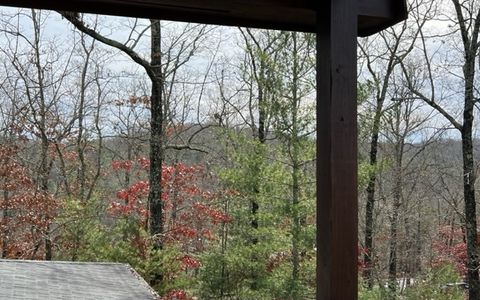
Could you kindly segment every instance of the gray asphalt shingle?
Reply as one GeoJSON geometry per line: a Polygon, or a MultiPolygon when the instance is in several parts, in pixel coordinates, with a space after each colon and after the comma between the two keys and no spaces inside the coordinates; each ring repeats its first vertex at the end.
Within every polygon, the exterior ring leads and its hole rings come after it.
{"type": "Polygon", "coordinates": [[[58,262],[15,260],[0,260],[0,300],[144,300],[153,300],[158,298],[144,280],[127,264],[114,263],[58,262]]]}

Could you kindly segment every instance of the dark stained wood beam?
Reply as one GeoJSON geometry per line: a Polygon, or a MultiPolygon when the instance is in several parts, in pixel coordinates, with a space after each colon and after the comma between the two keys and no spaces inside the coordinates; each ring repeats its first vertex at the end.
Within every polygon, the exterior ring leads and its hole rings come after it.
{"type": "Polygon", "coordinates": [[[358,36],[367,36],[378,32],[404,20],[407,18],[407,6],[405,0],[397,0],[393,1],[389,0],[358,0],[358,36]]]}
{"type": "Polygon", "coordinates": [[[317,124],[317,164],[316,168],[317,184],[317,295],[317,300],[334,299],[344,299],[353,300],[357,299],[358,288],[357,257],[358,244],[357,163],[357,100],[356,43],[357,27],[355,6],[356,0],[318,0],[317,49],[317,104],[316,108],[317,124]]]}
{"type": "Polygon", "coordinates": [[[315,10],[307,8],[310,0],[180,0],[0,0],[0,5],[10,5],[22,7],[30,7],[51,9],[124,16],[141,17],[168,20],[224,25],[254,27],[273,29],[304,31],[313,31],[315,22],[315,10]]]}
{"type": "MultiPolygon", "coordinates": [[[[0,5],[72,11],[113,15],[149,18],[223,25],[239,26],[312,32],[316,32],[316,17],[315,4],[324,0],[174,0],[0,0],[0,5]]],[[[357,0],[352,3],[352,6],[344,9],[359,11],[356,17],[358,24],[358,35],[363,36],[377,32],[406,18],[406,11],[405,0],[357,0]]]]}

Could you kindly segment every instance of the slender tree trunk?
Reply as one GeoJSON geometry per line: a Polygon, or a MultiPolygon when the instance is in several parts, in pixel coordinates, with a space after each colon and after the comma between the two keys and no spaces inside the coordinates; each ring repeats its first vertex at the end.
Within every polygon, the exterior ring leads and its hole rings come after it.
{"type": "MultiPolygon", "coordinates": [[[[9,204],[9,194],[7,190],[3,190],[3,201],[2,218],[0,224],[4,225],[8,224],[9,210],[8,208],[9,204]]],[[[2,246],[1,244],[2,249],[1,258],[7,258],[8,252],[7,250],[8,246],[8,242],[9,230],[8,226],[4,226],[4,231],[0,234],[2,234],[2,246]]]]}
{"type": "MultiPolygon", "coordinates": [[[[258,81],[257,79],[258,97],[258,128],[256,133],[254,134],[261,145],[264,145],[266,141],[266,132],[265,91],[265,67],[264,58],[260,58],[260,73],[258,81]]],[[[258,177],[259,180],[255,180],[253,189],[254,193],[250,204],[251,206],[251,212],[252,242],[253,246],[258,244],[258,233],[257,233],[259,225],[258,220],[258,212],[260,207],[258,200],[260,194],[260,177],[258,177]]],[[[258,279],[257,270],[253,269],[252,272],[252,281],[251,288],[256,291],[258,287],[257,283],[258,279]]],[[[258,255],[254,252],[252,259],[253,264],[256,264],[258,260],[258,255]]],[[[260,155],[263,155],[263,147],[256,147],[260,155]]],[[[255,165],[255,173],[260,174],[261,170],[255,165]]]]}
{"type": "Polygon", "coordinates": [[[150,122],[151,129],[150,146],[150,188],[148,198],[148,202],[150,207],[149,228],[151,235],[157,236],[156,243],[156,247],[160,249],[162,248],[161,234],[164,232],[164,220],[163,211],[164,207],[162,199],[162,188],[161,181],[163,158],[163,95],[162,91],[163,87],[163,78],[161,60],[161,29],[159,20],[151,20],[151,66],[156,77],[152,79],[152,86],[150,102],[151,121],[150,122]]]}
{"type": "Polygon", "coordinates": [[[289,139],[292,164],[292,227],[292,280],[293,284],[292,299],[300,299],[300,242],[301,226],[300,221],[301,219],[299,206],[301,197],[300,179],[301,169],[299,161],[300,159],[300,141],[299,137],[300,133],[299,124],[299,102],[300,100],[298,96],[299,82],[299,69],[297,41],[297,33],[292,33],[292,38],[291,36],[293,57],[292,66],[292,81],[291,85],[292,97],[291,111],[292,117],[292,135],[289,139]]]}
{"type": "Polygon", "coordinates": [[[479,265],[477,249],[477,224],[476,217],[475,186],[475,170],[473,158],[472,132],[471,127],[465,126],[462,135],[463,163],[463,182],[464,190],[465,212],[466,241],[467,243],[467,279],[469,286],[469,299],[480,299],[479,265]]]}
{"type": "Polygon", "coordinates": [[[99,178],[100,178],[102,167],[103,142],[103,138],[100,123],[100,115],[102,99],[101,85],[100,85],[98,77],[94,80],[97,87],[98,92],[97,99],[97,104],[96,111],[94,119],[94,126],[96,130],[97,134],[97,148],[96,167],[95,174],[94,174],[92,182],[90,186],[85,200],[88,201],[90,200],[92,196],[99,178]]]}
{"type": "MultiPolygon", "coordinates": [[[[252,120],[252,132],[254,139],[258,141],[260,145],[256,150],[256,155],[264,157],[263,146],[266,142],[268,113],[266,107],[267,107],[268,87],[268,78],[266,74],[269,67],[265,61],[269,54],[266,50],[262,48],[259,42],[249,28],[247,28],[244,35],[247,52],[249,56],[251,65],[253,78],[257,89],[257,98],[258,120],[252,120]],[[258,122],[258,126],[254,125],[258,122]],[[249,44],[252,40],[252,45],[249,44]],[[250,37],[251,41],[247,38],[250,37]]],[[[250,240],[251,244],[255,246],[259,243],[258,236],[258,232],[259,224],[258,219],[260,188],[260,183],[261,177],[256,177],[252,183],[252,188],[253,192],[250,201],[250,217],[251,235],[250,240]]],[[[258,269],[255,267],[251,267],[251,283],[250,288],[257,291],[258,285],[258,269]]],[[[252,266],[256,265],[259,258],[255,250],[251,257],[252,266]]],[[[256,165],[252,171],[257,175],[261,175],[261,166],[256,165]]],[[[250,99],[250,111],[253,112],[255,108],[252,97],[250,99]]]]}
{"type": "Polygon", "coordinates": [[[472,134],[474,115],[474,109],[476,100],[474,96],[475,64],[477,57],[479,45],[478,40],[480,29],[480,10],[474,11],[467,11],[467,17],[464,16],[463,8],[466,8],[457,0],[452,0],[455,9],[462,38],[465,54],[464,52],[465,61],[463,67],[464,78],[465,82],[463,124],[461,128],[463,164],[463,181],[464,191],[465,213],[466,240],[467,248],[467,279],[469,287],[469,300],[476,300],[480,298],[479,262],[477,244],[477,231],[475,185],[476,178],[473,151],[473,141],[472,134]],[[469,30],[472,29],[471,36],[469,30]]]}
{"type": "Polygon", "coordinates": [[[422,234],[421,227],[422,229],[421,222],[421,218],[422,218],[420,210],[418,210],[418,215],[417,222],[415,240],[415,253],[414,264],[412,269],[415,275],[420,273],[421,271],[421,265],[422,245],[422,241],[421,236],[422,238],[422,234]]]}
{"type": "Polygon", "coordinates": [[[398,228],[398,224],[399,212],[401,204],[402,179],[401,170],[401,166],[397,166],[396,170],[396,174],[395,185],[393,195],[393,201],[392,214],[390,218],[391,228],[390,226],[389,257],[389,288],[391,293],[390,296],[392,300],[396,298],[395,294],[397,289],[397,258],[398,228]]]}
{"type": "Polygon", "coordinates": [[[84,152],[85,148],[84,129],[85,105],[87,84],[86,81],[87,77],[87,73],[90,62],[90,58],[91,52],[93,48],[93,42],[92,44],[92,48],[88,49],[85,44],[83,37],[81,42],[85,55],[85,60],[83,66],[81,75],[79,107],[78,108],[78,129],[76,149],[80,166],[78,167],[77,178],[79,189],[78,197],[80,201],[84,201],[86,190],[86,170],[87,168],[85,160],[84,152]]]}
{"type": "MultiPolygon", "coordinates": [[[[163,249],[163,244],[162,235],[164,232],[164,204],[162,198],[162,168],[164,155],[163,138],[164,138],[163,129],[164,118],[163,111],[163,78],[161,60],[161,25],[160,20],[150,20],[151,24],[151,67],[155,76],[151,77],[152,85],[150,103],[151,118],[150,123],[150,167],[149,174],[150,186],[148,198],[149,210],[150,213],[148,222],[150,234],[154,237],[154,247],[157,249],[163,249]]],[[[151,279],[150,284],[157,285],[163,281],[163,274],[159,273],[151,279]]]]}
{"type": "Polygon", "coordinates": [[[369,173],[368,185],[366,190],[367,194],[365,221],[365,237],[364,246],[366,251],[363,258],[365,267],[363,275],[369,289],[373,288],[373,277],[372,270],[373,272],[372,259],[374,247],[373,242],[374,212],[376,179],[377,169],[377,162],[378,144],[380,123],[383,106],[383,99],[378,99],[375,113],[370,144],[369,161],[370,167],[372,168],[369,173]]]}
{"type": "MultiPolygon", "coordinates": [[[[40,49],[40,30],[39,17],[34,9],[31,10],[34,30],[34,51],[36,74],[38,82],[38,100],[39,112],[38,110],[39,119],[37,124],[40,134],[41,151],[39,171],[39,189],[42,194],[46,196],[48,193],[48,186],[50,170],[49,153],[49,147],[50,143],[47,134],[47,107],[46,98],[44,90],[44,71],[41,64],[40,49]]],[[[45,260],[52,260],[52,245],[50,237],[50,224],[48,224],[44,232],[45,248],[45,260]]],[[[34,99],[29,99],[29,101],[34,101],[34,99]]],[[[34,107],[33,102],[30,106],[34,107]]]]}
{"type": "Polygon", "coordinates": [[[397,52],[401,39],[397,38],[394,45],[393,50],[389,58],[385,75],[381,83],[372,67],[370,59],[367,60],[367,66],[375,81],[377,87],[376,104],[370,140],[369,161],[370,168],[366,193],[367,194],[365,220],[365,238],[364,243],[365,251],[363,259],[365,267],[363,273],[363,277],[369,289],[373,288],[373,267],[374,245],[373,241],[374,231],[374,220],[375,194],[378,168],[377,164],[378,158],[378,144],[383,108],[389,86],[390,80],[398,58],[397,52]]]}
{"type": "Polygon", "coordinates": [[[403,182],[403,160],[405,140],[405,133],[402,133],[401,125],[402,119],[407,119],[405,124],[406,128],[405,130],[408,130],[408,118],[410,117],[407,113],[403,116],[401,112],[402,108],[400,102],[395,109],[394,113],[395,117],[394,122],[394,133],[395,138],[394,153],[395,153],[394,158],[393,175],[394,183],[392,197],[393,195],[392,212],[390,218],[389,256],[389,263],[388,267],[389,281],[390,299],[396,299],[397,287],[398,251],[398,245],[399,215],[402,204],[403,182]]]}
{"type": "MultiPolygon", "coordinates": [[[[133,159],[132,148],[131,139],[130,141],[131,136],[129,133],[127,137],[127,154],[126,159],[127,161],[131,161],[133,159]]],[[[126,169],[124,172],[123,181],[124,188],[128,188],[130,184],[130,170],[126,169]]],[[[127,202],[129,201],[127,200],[126,200],[127,202]]]]}
{"type": "MultiPolygon", "coordinates": [[[[294,291],[292,292],[293,299],[300,299],[299,294],[300,266],[300,235],[301,231],[300,218],[299,208],[300,198],[300,181],[299,183],[300,168],[298,162],[294,160],[292,168],[292,222],[293,220],[292,229],[292,279],[294,291]]],[[[294,145],[293,147],[298,149],[298,145],[294,145]]],[[[295,149],[294,152],[298,152],[295,149]]]]}
{"type": "MultiPolygon", "coordinates": [[[[49,142],[46,136],[42,132],[41,151],[41,155],[40,178],[40,192],[47,197],[48,193],[48,185],[50,169],[50,165],[48,161],[48,154],[49,142]]],[[[44,233],[45,237],[45,260],[52,260],[53,253],[52,252],[52,245],[50,237],[50,230],[51,225],[49,223],[46,228],[44,233]]],[[[44,117],[41,118],[44,119],[44,117]]]]}
{"type": "MultiPolygon", "coordinates": [[[[222,223],[221,247],[221,249],[222,258],[227,250],[228,237],[229,233],[228,228],[229,228],[227,223],[222,223]]],[[[226,269],[226,265],[225,260],[222,260],[221,269],[221,273],[222,283],[220,286],[220,299],[224,299],[225,282],[228,282],[228,270],[226,269]]],[[[223,211],[227,216],[229,213],[229,201],[227,196],[224,203],[223,211]]]]}
{"type": "MultiPolygon", "coordinates": [[[[478,45],[468,45],[466,47],[465,63],[463,68],[465,80],[465,96],[463,120],[464,121],[461,132],[462,142],[463,172],[464,199],[465,205],[465,221],[467,245],[467,279],[469,286],[469,300],[480,299],[479,262],[477,244],[477,231],[475,185],[476,178],[473,149],[473,140],[472,133],[474,118],[474,108],[475,104],[474,91],[475,64],[478,45]]],[[[478,34],[478,28],[477,26],[475,37],[469,42],[477,44],[478,34]]]]}

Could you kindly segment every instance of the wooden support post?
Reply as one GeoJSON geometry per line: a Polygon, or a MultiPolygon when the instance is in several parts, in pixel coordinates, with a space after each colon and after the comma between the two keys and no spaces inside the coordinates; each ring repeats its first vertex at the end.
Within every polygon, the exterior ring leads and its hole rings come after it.
{"type": "Polygon", "coordinates": [[[357,299],[357,242],[358,209],[357,198],[357,129],[356,68],[357,0],[318,0],[317,13],[317,174],[317,300],[335,299],[340,300],[357,299]]]}

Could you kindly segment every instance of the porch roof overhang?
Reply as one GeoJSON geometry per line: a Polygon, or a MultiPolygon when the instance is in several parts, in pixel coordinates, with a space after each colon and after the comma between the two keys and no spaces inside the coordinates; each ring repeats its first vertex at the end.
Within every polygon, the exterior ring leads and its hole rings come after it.
{"type": "MultiPolygon", "coordinates": [[[[253,27],[284,30],[311,32],[317,32],[316,10],[319,4],[313,0],[67,0],[0,0],[1,5],[73,11],[123,16],[138,17],[222,25],[253,27]]],[[[358,36],[365,36],[375,33],[405,19],[407,15],[405,0],[358,0],[358,36]]]]}

